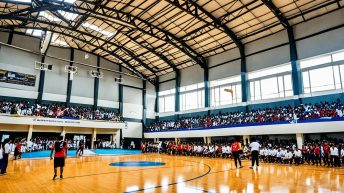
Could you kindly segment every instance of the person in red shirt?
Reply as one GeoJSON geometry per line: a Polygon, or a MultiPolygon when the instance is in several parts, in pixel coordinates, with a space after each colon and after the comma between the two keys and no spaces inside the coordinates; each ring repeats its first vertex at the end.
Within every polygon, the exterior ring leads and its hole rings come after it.
{"type": "Polygon", "coordinates": [[[241,163],[239,151],[241,148],[241,144],[235,139],[231,146],[232,154],[233,155],[236,168],[238,168],[237,162],[239,162],[240,168],[242,168],[242,164],[241,163]]]}
{"type": "Polygon", "coordinates": [[[319,146],[318,145],[317,143],[316,146],[314,150],[315,160],[316,165],[318,166],[318,163],[321,167],[321,160],[320,155],[321,151],[319,146]]]}
{"type": "Polygon", "coordinates": [[[21,157],[21,140],[18,140],[16,144],[15,150],[14,153],[14,160],[20,159],[21,157]]]}
{"type": "Polygon", "coordinates": [[[330,164],[329,158],[330,148],[327,142],[326,141],[323,147],[324,155],[323,159],[324,165],[325,166],[327,165],[329,168],[330,164]]]}
{"type": "Polygon", "coordinates": [[[177,147],[177,151],[178,155],[182,155],[182,144],[179,142],[177,147]]]}
{"type": "Polygon", "coordinates": [[[66,142],[64,141],[63,140],[63,136],[59,136],[59,141],[56,141],[52,146],[50,156],[51,161],[53,158],[53,153],[54,155],[54,175],[53,180],[55,180],[57,176],[57,168],[60,167],[60,179],[63,179],[63,168],[65,165],[65,159],[67,156],[68,147],[66,142]]]}

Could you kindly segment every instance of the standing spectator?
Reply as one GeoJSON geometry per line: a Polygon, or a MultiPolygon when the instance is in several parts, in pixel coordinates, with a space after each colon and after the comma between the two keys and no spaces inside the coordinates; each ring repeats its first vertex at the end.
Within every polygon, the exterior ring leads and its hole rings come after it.
{"type": "Polygon", "coordinates": [[[254,165],[255,161],[256,163],[256,167],[260,166],[259,165],[259,150],[261,146],[258,142],[256,142],[255,138],[252,138],[252,142],[253,141],[250,145],[251,150],[252,162],[252,166],[249,168],[253,169],[254,165]]]}
{"type": "Polygon", "coordinates": [[[4,144],[3,151],[4,149],[3,158],[3,162],[2,160],[3,165],[2,167],[1,174],[3,174],[7,173],[6,171],[8,164],[9,155],[11,151],[11,145],[12,141],[11,140],[7,138],[6,140],[5,138],[4,144]]]}
{"type": "Polygon", "coordinates": [[[3,163],[3,156],[4,152],[3,145],[0,141],[0,175],[4,175],[2,173],[4,164],[3,163]]]}
{"type": "Polygon", "coordinates": [[[242,168],[242,164],[241,163],[239,151],[241,149],[241,145],[235,138],[234,142],[231,147],[232,153],[233,155],[236,168],[238,168],[237,162],[239,162],[240,168],[242,168]]]}
{"type": "Polygon", "coordinates": [[[324,166],[330,166],[329,156],[330,150],[330,146],[329,148],[328,142],[325,142],[324,146],[323,147],[324,155],[323,159],[324,163],[324,166]]]}
{"type": "Polygon", "coordinates": [[[320,148],[318,144],[316,144],[316,146],[314,150],[315,162],[318,167],[318,163],[321,167],[321,161],[320,152],[320,148]]]}
{"type": "Polygon", "coordinates": [[[54,173],[53,180],[55,180],[57,176],[57,169],[59,166],[60,170],[60,179],[63,179],[63,169],[65,165],[65,158],[67,157],[67,153],[68,149],[67,144],[64,140],[63,142],[63,136],[60,136],[59,141],[57,141],[53,144],[50,155],[50,158],[52,161],[53,157],[53,152],[54,154],[54,173]]]}
{"type": "Polygon", "coordinates": [[[339,157],[338,148],[334,145],[336,144],[332,144],[331,148],[330,149],[331,159],[331,163],[332,167],[339,167],[339,157]]]}

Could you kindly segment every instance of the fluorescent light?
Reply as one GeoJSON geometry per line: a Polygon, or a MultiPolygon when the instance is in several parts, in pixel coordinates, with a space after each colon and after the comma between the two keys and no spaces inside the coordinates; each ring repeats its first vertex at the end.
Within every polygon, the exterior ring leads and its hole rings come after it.
{"type": "Polygon", "coordinates": [[[44,17],[49,20],[51,21],[55,21],[53,22],[57,21],[61,21],[61,19],[60,19],[56,17],[55,17],[47,12],[45,11],[43,11],[39,13],[39,16],[44,17]]]}
{"type": "Polygon", "coordinates": [[[87,22],[86,22],[82,24],[83,27],[91,29],[100,33],[108,37],[111,37],[115,35],[115,33],[114,32],[110,32],[102,29],[95,25],[91,24],[87,22]]]}
{"type": "Polygon", "coordinates": [[[78,16],[78,14],[73,14],[75,13],[66,12],[61,10],[57,11],[65,18],[66,18],[66,19],[71,21],[76,19],[78,16]]]}

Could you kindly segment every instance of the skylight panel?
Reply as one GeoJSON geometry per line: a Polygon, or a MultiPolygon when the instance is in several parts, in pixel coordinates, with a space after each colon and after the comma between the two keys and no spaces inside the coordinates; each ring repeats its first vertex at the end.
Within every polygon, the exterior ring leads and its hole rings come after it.
{"type": "Polygon", "coordinates": [[[77,0],[59,0],[59,1],[67,3],[74,4],[74,2],[77,0]]]}
{"type": "Polygon", "coordinates": [[[60,39],[58,39],[59,36],[55,34],[53,34],[53,36],[51,40],[51,44],[62,46],[64,47],[68,47],[70,45],[66,44],[68,43],[60,39]]]}
{"type": "Polygon", "coordinates": [[[68,45],[65,41],[58,39],[54,39],[56,40],[52,40],[52,43],[63,46],[68,46],[68,45]]]}
{"type": "Polygon", "coordinates": [[[15,2],[20,2],[31,3],[31,0],[11,0],[15,2]]]}
{"type": "Polygon", "coordinates": [[[73,14],[75,13],[66,12],[61,10],[57,11],[65,18],[70,21],[71,21],[75,20],[78,16],[78,14],[73,14]]]}
{"type": "Polygon", "coordinates": [[[41,37],[42,33],[42,30],[32,29],[27,29],[26,34],[38,37],[41,37]]]}
{"type": "Polygon", "coordinates": [[[95,25],[91,24],[87,22],[86,22],[82,24],[83,27],[91,29],[100,33],[108,37],[111,37],[115,35],[115,33],[114,32],[110,32],[102,29],[95,25]]]}
{"type": "Polygon", "coordinates": [[[55,17],[47,12],[45,11],[43,11],[39,13],[39,16],[44,17],[49,20],[51,21],[58,22],[56,21],[61,21],[61,19],[60,19],[56,17],[55,17]]]}

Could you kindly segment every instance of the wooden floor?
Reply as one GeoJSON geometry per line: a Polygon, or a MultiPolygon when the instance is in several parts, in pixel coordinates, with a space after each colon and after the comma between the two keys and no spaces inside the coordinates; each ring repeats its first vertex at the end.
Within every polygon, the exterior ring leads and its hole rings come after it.
{"type": "Polygon", "coordinates": [[[66,193],[80,192],[85,193],[137,192],[175,192],[182,193],[205,192],[266,192],[289,193],[298,192],[302,193],[315,192],[344,192],[344,168],[340,169],[335,169],[322,167],[304,166],[292,166],[269,164],[262,164],[256,171],[248,168],[249,163],[245,160],[243,163],[245,167],[235,171],[232,160],[200,158],[190,157],[181,157],[153,154],[147,154],[145,155],[115,156],[98,156],[67,159],[65,170],[64,179],[53,181],[53,161],[46,159],[25,159],[17,161],[10,161],[7,175],[0,177],[0,193],[43,193],[47,192],[66,193]],[[167,165],[156,167],[117,167],[108,165],[117,161],[154,161],[165,162],[167,165]]]}

